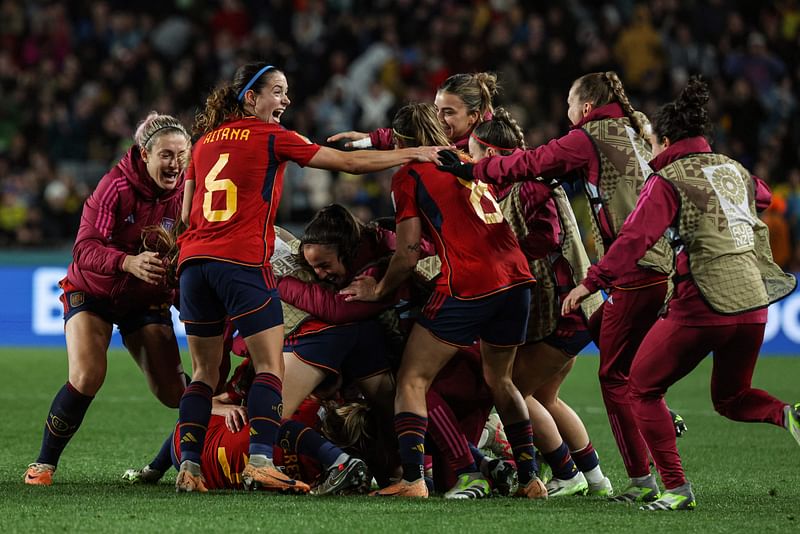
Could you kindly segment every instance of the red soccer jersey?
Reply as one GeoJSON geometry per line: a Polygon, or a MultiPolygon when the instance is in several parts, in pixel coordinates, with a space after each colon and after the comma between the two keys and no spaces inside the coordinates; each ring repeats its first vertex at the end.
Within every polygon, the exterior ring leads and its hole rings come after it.
{"type": "Polygon", "coordinates": [[[432,240],[442,264],[442,273],[437,282],[437,291],[465,300],[482,297],[514,286],[530,283],[534,280],[529,270],[527,262],[511,229],[504,219],[499,207],[487,185],[480,181],[467,182],[439,170],[431,163],[411,163],[403,166],[393,177],[392,191],[397,223],[409,218],[421,217],[424,231],[432,240]]]}
{"type": "Polygon", "coordinates": [[[226,123],[201,138],[195,145],[186,180],[194,180],[196,184],[191,208],[189,229],[181,235],[179,265],[191,258],[206,258],[259,267],[268,265],[274,246],[274,223],[281,194],[284,170],[287,162],[293,161],[304,167],[321,148],[294,132],[277,125],[265,123],[255,116],[226,123]]]}

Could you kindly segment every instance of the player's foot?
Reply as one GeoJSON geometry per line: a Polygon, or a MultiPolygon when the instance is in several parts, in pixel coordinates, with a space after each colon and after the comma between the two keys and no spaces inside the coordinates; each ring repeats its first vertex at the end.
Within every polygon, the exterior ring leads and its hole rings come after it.
{"type": "Polygon", "coordinates": [[[52,478],[56,467],[50,464],[40,463],[30,463],[25,473],[24,480],[25,484],[32,485],[37,485],[48,486],[52,485],[52,478]]]}
{"type": "Polygon", "coordinates": [[[444,499],[476,499],[485,498],[491,496],[491,488],[488,480],[478,471],[473,473],[466,473],[459,476],[457,482],[449,491],[444,494],[444,499]]]}
{"type": "Polygon", "coordinates": [[[786,427],[800,446],[800,403],[797,403],[792,406],[787,406],[788,409],[786,413],[786,427]]]}
{"type": "Polygon", "coordinates": [[[687,432],[687,427],[684,420],[682,416],[676,412],[670,409],[669,412],[672,418],[672,420],[675,430],[676,437],[681,437],[687,432]]]}
{"type": "Polygon", "coordinates": [[[260,490],[304,494],[309,493],[310,489],[309,485],[304,482],[292,479],[276,468],[270,459],[267,464],[256,468],[251,462],[245,467],[242,473],[242,478],[245,489],[250,490],[260,490]]]}
{"type": "Polygon", "coordinates": [[[155,484],[163,477],[164,473],[152,468],[148,465],[147,465],[140,469],[128,469],[122,476],[122,480],[129,482],[132,484],[155,484]]]}
{"type": "Polygon", "coordinates": [[[193,492],[204,493],[208,492],[201,470],[200,465],[188,460],[186,460],[181,463],[179,472],[175,482],[176,492],[180,493],[185,492],[193,492]]]}
{"type": "Polygon", "coordinates": [[[552,478],[545,486],[547,490],[548,497],[558,497],[576,495],[586,495],[588,488],[588,484],[582,472],[578,472],[574,477],[567,479],[552,478]]]}
{"type": "Polygon", "coordinates": [[[613,502],[636,503],[649,503],[658,499],[661,495],[656,481],[654,476],[650,475],[643,480],[637,482],[631,481],[632,482],[623,492],[618,495],[610,497],[609,500],[613,502]]]}
{"type": "Polygon", "coordinates": [[[354,491],[360,493],[366,493],[369,488],[371,479],[366,464],[360,459],[351,456],[347,461],[331,467],[327,472],[325,479],[317,486],[313,489],[311,493],[318,496],[335,494],[339,494],[345,491],[354,491]]]}
{"type": "Polygon", "coordinates": [[[594,483],[588,483],[588,487],[587,494],[590,496],[607,497],[611,497],[614,493],[613,487],[611,482],[608,477],[604,477],[601,481],[594,483]]]}
{"type": "Polygon", "coordinates": [[[696,506],[696,500],[689,482],[687,482],[683,485],[674,489],[665,491],[660,498],[648,504],[641,506],[639,510],[646,511],[664,511],[693,510],[696,506]]]}
{"type": "Polygon", "coordinates": [[[534,477],[527,485],[519,487],[515,495],[516,496],[531,499],[547,499],[548,494],[545,485],[538,477],[534,477]]]}
{"type": "Polygon", "coordinates": [[[482,465],[481,471],[485,477],[491,482],[495,492],[503,496],[513,495],[516,491],[518,487],[517,471],[515,467],[511,462],[500,459],[492,459],[482,465]]]}
{"type": "Polygon", "coordinates": [[[429,494],[427,486],[424,480],[421,478],[411,482],[401,480],[382,489],[370,493],[371,496],[394,497],[427,498],[429,494]]]}

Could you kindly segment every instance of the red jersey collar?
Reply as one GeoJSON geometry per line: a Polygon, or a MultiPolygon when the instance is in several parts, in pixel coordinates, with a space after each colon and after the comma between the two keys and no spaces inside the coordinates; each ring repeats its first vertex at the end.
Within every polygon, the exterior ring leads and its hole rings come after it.
{"type": "Polygon", "coordinates": [[[612,118],[620,118],[625,116],[623,109],[619,103],[614,102],[594,109],[577,124],[570,127],[573,129],[579,128],[591,121],[612,118]]]}
{"type": "Polygon", "coordinates": [[[705,138],[701,136],[685,138],[673,143],[660,154],[650,161],[650,166],[654,171],[658,171],[676,160],[686,155],[696,153],[707,153],[712,152],[710,145],[705,138]]]}

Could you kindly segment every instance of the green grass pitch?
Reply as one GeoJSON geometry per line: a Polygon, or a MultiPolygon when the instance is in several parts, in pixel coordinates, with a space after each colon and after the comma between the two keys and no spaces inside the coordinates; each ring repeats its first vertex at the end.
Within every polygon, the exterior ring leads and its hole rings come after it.
{"type": "MultiPolygon", "coordinates": [[[[128,486],[119,479],[126,468],[143,466],[153,455],[178,415],[160,405],[148,392],[143,377],[125,352],[111,351],[106,383],[94,402],[81,429],[63,455],[54,487],[27,487],[21,481],[26,465],[37,457],[43,422],[53,395],[66,379],[66,359],[63,349],[0,349],[0,374],[7,387],[0,393],[3,409],[0,419],[0,532],[208,532],[247,531],[282,532],[431,532],[487,533],[492,532],[800,532],[800,448],[785,430],[767,425],[734,423],[715,414],[711,405],[708,384],[711,364],[707,361],[670,392],[667,402],[685,417],[689,431],[679,442],[688,476],[694,484],[699,506],[693,512],[645,513],[628,506],[586,497],[563,498],[540,502],[501,498],[472,502],[447,502],[437,496],[426,501],[388,500],[363,497],[316,498],[225,492],[203,495],[174,493],[174,470],[156,487],[128,486]]],[[[618,489],[626,483],[621,461],[612,440],[596,381],[597,357],[581,356],[561,395],[583,417],[607,474],[618,489]]],[[[754,384],[787,401],[799,400],[800,358],[763,358],[758,364],[754,384]]]]}

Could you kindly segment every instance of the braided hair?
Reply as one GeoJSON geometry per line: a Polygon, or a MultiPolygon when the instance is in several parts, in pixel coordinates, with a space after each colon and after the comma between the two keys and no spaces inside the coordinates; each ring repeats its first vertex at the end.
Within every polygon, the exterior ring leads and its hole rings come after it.
{"type": "Polygon", "coordinates": [[[620,104],[625,115],[630,121],[634,129],[639,136],[645,136],[645,129],[629,100],[622,83],[616,72],[610,71],[586,74],[577,79],[574,83],[576,94],[581,102],[590,102],[597,108],[615,102],[620,104]]]}
{"type": "Polygon", "coordinates": [[[496,109],[492,119],[478,125],[475,129],[472,134],[476,141],[485,146],[492,146],[497,149],[500,155],[508,155],[515,149],[519,148],[524,149],[526,145],[523,131],[516,121],[507,110],[501,107],[496,109]]]}

